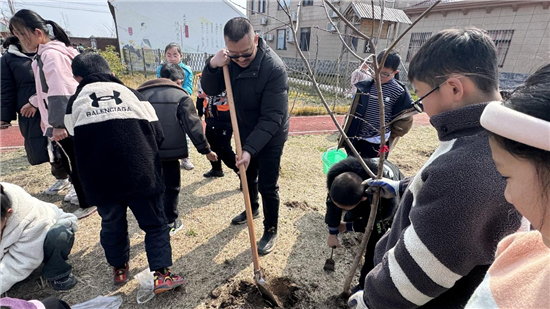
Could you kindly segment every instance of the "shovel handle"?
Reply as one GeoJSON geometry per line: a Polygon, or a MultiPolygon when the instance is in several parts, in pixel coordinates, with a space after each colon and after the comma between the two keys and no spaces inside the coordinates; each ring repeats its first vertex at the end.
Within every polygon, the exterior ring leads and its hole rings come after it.
{"type": "MultiPolygon", "coordinates": [[[[254,272],[256,273],[260,271],[260,265],[255,234],[255,232],[250,197],[246,174],[246,169],[244,165],[239,166],[239,173],[242,185],[242,191],[244,199],[247,222],[251,247],[252,258],[253,260],[254,272]]],[[[233,132],[236,148],[237,156],[239,160],[242,158],[242,148],[237,118],[235,109],[234,100],[231,83],[229,69],[227,65],[223,65],[223,70],[224,80],[226,88],[227,99],[229,104],[229,108],[233,132]]]]}

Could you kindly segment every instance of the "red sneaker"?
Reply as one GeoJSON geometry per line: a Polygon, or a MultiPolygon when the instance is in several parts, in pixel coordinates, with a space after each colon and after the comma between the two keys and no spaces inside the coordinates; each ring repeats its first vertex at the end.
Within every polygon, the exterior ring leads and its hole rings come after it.
{"type": "Polygon", "coordinates": [[[178,275],[172,273],[167,269],[165,275],[158,271],[154,271],[154,293],[159,294],[176,288],[185,284],[184,278],[178,275]]]}
{"type": "Polygon", "coordinates": [[[116,285],[122,285],[129,281],[128,277],[129,273],[129,263],[125,263],[125,268],[118,268],[113,267],[114,283],[116,285]]]}

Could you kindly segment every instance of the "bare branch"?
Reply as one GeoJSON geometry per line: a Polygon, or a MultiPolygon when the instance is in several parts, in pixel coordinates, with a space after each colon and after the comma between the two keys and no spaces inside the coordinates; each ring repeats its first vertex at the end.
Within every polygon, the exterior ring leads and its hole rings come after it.
{"type": "MultiPolygon", "coordinates": [[[[373,52],[375,51],[375,47],[370,37],[364,34],[358,29],[348,20],[343,16],[341,12],[339,12],[329,0],[324,0],[324,3],[330,7],[346,24],[362,38],[367,41],[373,52]]],[[[374,67],[376,73],[377,69],[376,61],[374,61],[374,67]]]]}
{"type": "Polygon", "coordinates": [[[397,44],[414,26],[426,15],[438,4],[442,1],[441,0],[437,0],[412,23],[392,44],[386,51],[381,61],[381,64],[384,64],[389,54],[389,53],[397,44]]]}
{"type": "MultiPolygon", "coordinates": [[[[366,164],[357,151],[338,122],[324,97],[314,76],[308,61],[307,60],[298,45],[296,45],[296,49],[301,58],[305,65],[309,74],[311,75],[314,88],[319,96],[325,108],[329,114],[332,120],[340,133],[344,138],[346,142],[352,151],[354,156],[356,157],[363,168],[368,174],[372,178],[376,177],[366,164]]],[[[295,27],[291,20],[291,30],[296,38],[296,34],[297,35],[295,27]]],[[[327,2],[327,0],[324,1],[327,2]]]]}
{"type": "Polygon", "coordinates": [[[268,15],[264,13],[257,12],[242,6],[239,4],[231,0],[228,0],[230,3],[247,11],[252,13],[257,14],[268,17],[269,18],[273,19],[283,24],[286,24],[283,21],[275,17],[268,15]]]}
{"type": "MultiPolygon", "coordinates": [[[[378,33],[376,43],[377,45],[379,41],[380,42],[381,35],[383,28],[384,18],[383,20],[384,16],[385,1],[380,1],[382,2],[381,9],[381,17],[380,17],[378,33]]],[[[373,20],[374,18],[374,5],[373,7],[373,20]]]]}
{"type": "Polygon", "coordinates": [[[355,52],[345,41],[339,29],[330,16],[327,8],[324,4],[323,7],[328,20],[337,32],[338,36],[345,47],[351,54],[362,62],[364,59],[355,52]]]}

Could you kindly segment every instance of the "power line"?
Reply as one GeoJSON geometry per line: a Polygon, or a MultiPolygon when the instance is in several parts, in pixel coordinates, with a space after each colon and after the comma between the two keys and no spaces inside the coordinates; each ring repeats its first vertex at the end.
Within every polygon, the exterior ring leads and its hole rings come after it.
{"type": "Polygon", "coordinates": [[[103,11],[90,9],[84,8],[66,7],[56,6],[41,4],[35,4],[31,2],[28,2],[27,5],[30,6],[44,7],[51,8],[63,9],[80,11],[93,12],[109,14],[111,13],[108,11],[103,11]]]}
{"type": "Polygon", "coordinates": [[[86,5],[100,7],[105,7],[105,5],[97,3],[85,2],[76,2],[68,1],[50,0],[42,0],[45,1],[49,1],[54,2],[58,4],[65,4],[65,3],[69,4],[86,5]]]}

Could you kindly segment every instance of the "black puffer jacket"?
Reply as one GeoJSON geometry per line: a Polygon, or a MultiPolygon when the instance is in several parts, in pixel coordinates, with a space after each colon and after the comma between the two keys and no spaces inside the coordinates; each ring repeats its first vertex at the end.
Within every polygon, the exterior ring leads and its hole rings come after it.
{"type": "MultiPolygon", "coordinates": [[[[229,67],[236,111],[239,124],[240,135],[243,145],[242,149],[254,156],[265,147],[284,145],[287,138],[289,126],[288,105],[288,78],[284,64],[280,58],[266,45],[260,37],[256,55],[250,65],[244,70],[231,60],[229,67]]],[[[216,95],[222,93],[225,89],[222,68],[212,69],[208,60],[202,74],[201,84],[206,95],[216,95]]]]}
{"type": "MultiPolygon", "coordinates": [[[[0,115],[3,122],[10,122],[16,120],[21,109],[25,104],[29,102],[29,98],[36,93],[34,77],[31,65],[32,61],[32,57],[22,53],[15,45],[10,45],[8,51],[1,58],[1,111],[0,115]]],[[[19,117],[18,124],[23,137],[28,161],[32,166],[50,161],[47,151],[47,137],[43,136],[43,132],[40,125],[41,121],[38,109],[32,118],[23,117],[19,117]]]]}
{"type": "Polygon", "coordinates": [[[164,78],[147,81],[137,89],[153,106],[163,130],[165,138],[159,149],[161,159],[179,159],[188,157],[188,151],[185,133],[187,134],[197,149],[202,154],[207,154],[211,152],[210,147],[205,137],[201,121],[197,114],[194,103],[185,90],[171,80],[164,78]]]}
{"type": "MultiPolygon", "coordinates": [[[[353,172],[357,174],[364,180],[370,178],[365,170],[361,166],[355,157],[348,157],[334,165],[329,171],[327,175],[327,188],[331,187],[332,183],[337,176],[345,172],[353,172]]],[[[354,218],[353,226],[353,230],[359,232],[364,232],[370,212],[370,206],[372,202],[372,196],[369,195],[367,200],[363,201],[356,207],[350,211],[351,213],[347,218],[354,218]]],[[[385,199],[381,199],[381,206],[377,215],[377,223],[381,223],[385,229],[390,227],[394,214],[399,204],[399,198],[385,199]]],[[[334,204],[329,196],[327,196],[326,206],[327,210],[325,218],[325,222],[328,226],[329,230],[337,229],[341,221],[343,211],[334,204]]],[[[395,180],[401,180],[405,177],[396,166],[387,160],[384,163],[383,177],[395,180]]],[[[370,169],[375,173],[378,169],[378,158],[364,158],[365,162],[370,169]]]]}

